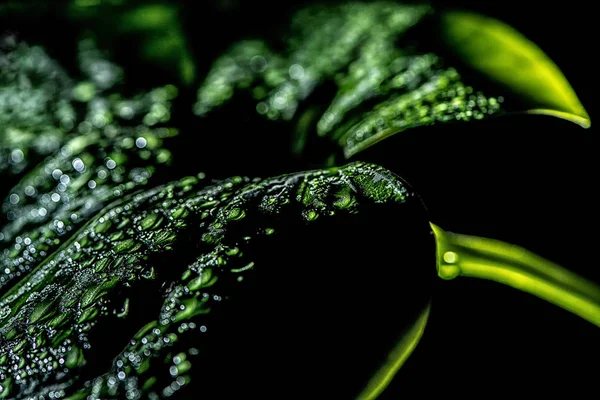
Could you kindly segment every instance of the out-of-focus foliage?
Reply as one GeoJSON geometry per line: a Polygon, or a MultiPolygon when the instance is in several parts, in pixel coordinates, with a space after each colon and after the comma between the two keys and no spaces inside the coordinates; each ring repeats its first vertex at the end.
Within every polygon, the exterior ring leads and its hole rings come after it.
{"type": "Polygon", "coordinates": [[[53,18],[67,21],[73,31],[79,34],[92,31],[101,45],[107,48],[122,47],[121,51],[134,55],[147,66],[156,65],[180,81],[176,83],[189,84],[195,80],[196,68],[181,23],[181,2],[173,1],[111,0],[93,0],[19,1],[10,0],[5,4],[0,6],[0,16],[9,18],[15,15],[27,20],[30,15],[32,19],[46,18],[45,23],[50,23],[53,18]]]}
{"type": "Polygon", "coordinates": [[[112,201],[146,184],[157,168],[169,162],[172,155],[162,141],[177,134],[177,130],[169,126],[171,101],[178,94],[174,86],[163,87],[131,97],[123,97],[120,93],[122,77],[121,69],[106,59],[90,39],[80,41],[79,62],[82,79],[76,81],[67,78],[65,72],[45,55],[42,49],[18,45],[4,57],[12,62],[6,73],[34,62],[38,69],[44,66],[52,71],[51,79],[44,80],[37,90],[38,96],[29,98],[40,102],[20,101],[31,85],[30,78],[22,71],[15,72],[0,89],[0,93],[7,93],[4,102],[0,103],[0,114],[4,118],[2,146],[6,149],[2,161],[2,170],[17,171],[20,182],[10,189],[2,204],[0,243],[3,249],[0,253],[0,288],[29,270],[57,248],[59,244],[92,215],[112,201]],[[41,132],[53,133],[52,139],[36,136],[41,132]],[[18,87],[24,87],[26,91],[20,92],[18,87]],[[24,140],[16,132],[23,132],[24,140]],[[59,112],[51,112],[58,106],[59,112]],[[65,82],[61,87],[56,82],[65,82]]]}
{"type": "Polygon", "coordinates": [[[391,135],[423,125],[482,119],[492,115],[515,112],[544,113],[572,120],[585,126],[590,120],[561,72],[542,51],[513,30],[497,20],[458,13],[437,13],[429,7],[376,2],[351,4],[331,7],[317,6],[305,9],[295,15],[281,42],[272,39],[238,42],[217,61],[199,90],[195,111],[199,116],[209,115],[211,110],[226,103],[248,98],[239,94],[245,92],[254,99],[254,104],[246,106],[269,119],[295,120],[298,128],[292,149],[300,154],[313,134],[334,141],[348,158],[391,135]],[[417,35],[410,35],[415,29],[421,29],[417,35]]]}
{"type": "Polygon", "coordinates": [[[60,145],[67,131],[72,128],[75,111],[71,99],[72,82],[63,70],[39,47],[30,47],[22,43],[17,44],[11,37],[5,37],[0,45],[0,174],[18,174],[28,166],[31,160],[34,162],[56,150],[60,145]]]}
{"type": "Polygon", "coordinates": [[[131,43],[139,53],[142,62],[160,65],[175,72],[183,84],[191,84],[195,78],[195,64],[190,53],[185,35],[182,29],[180,19],[180,8],[176,2],[112,1],[89,2],[85,1],[74,1],[69,4],[68,15],[93,30],[102,37],[105,43],[124,40],[131,43]]]}
{"type": "Polygon", "coordinates": [[[306,118],[300,117],[299,136],[294,146],[296,151],[301,152],[308,135],[325,136],[338,143],[348,157],[387,135],[409,128],[439,121],[479,119],[499,111],[500,105],[496,98],[489,98],[465,84],[456,69],[445,66],[435,53],[397,45],[408,30],[421,22],[432,10],[426,6],[408,6],[389,3],[362,3],[329,8],[323,7],[308,8],[296,15],[286,36],[282,53],[271,50],[265,41],[240,42],[215,63],[213,69],[199,90],[195,111],[203,116],[213,108],[235,98],[237,91],[249,91],[256,100],[256,112],[272,119],[282,118],[288,120],[294,118],[303,101],[322,86],[333,83],[336,89],[333,97],[322,99],[330,104],[322,109],[310,110],[306,118]]]}

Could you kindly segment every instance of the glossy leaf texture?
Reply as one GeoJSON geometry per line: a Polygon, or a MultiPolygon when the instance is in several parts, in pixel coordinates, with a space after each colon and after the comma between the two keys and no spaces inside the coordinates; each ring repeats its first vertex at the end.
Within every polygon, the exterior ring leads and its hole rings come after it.
{"type": "Polygon", "coordinates": [[[315,149],[324,148],[323,141],[333,142],[336,151],[349,158],[387,137],[419,126],[461,122],[515,113],[534,113],[553,115],[589,127],[589,117],[560,70],[538,47],[498,20],[473,14],[436,11],[428,6],[377,2],[373,3],[355,3],[330,7],[318,6],[302,10],[293,17],[288,30],[276,40],[248,40],[235,44],[218,60],[199,90],[194,112],[206,117],[215,109],[229,103],[247,102],[246,111],[261,114],[266,120],[294,120],[295,128],[292,151],[310,158],[315,149]]]}
{"type": "Polygon", "coordinates": [[[196,175],[128,196],[95,215],[64,244],[4,290],[0,302],[0,397],[48,396],[55,398],[167,398],[189,387],[209,398],[236,398],[244,392],[278,399],[277,392],[297,386],[297,393],[349,397],[359,391],[374,370],[385,376],[392,375],[416,346],[427,320],[427,306],[435,270],[433,241],[421,201],[400,178],[379,166],[354,162],[343,167],[297,173],[265,179],[237,177],[215,182],[196,175]],[[390,218],[402,222],[393,235],[379,234],[390,218]],[[393,267],[389,265],[385,249],[393,245],[396,256],[393,267]],[[351,234],[354,251],[332,251],[348,241],[351,234]],[[378,369],[392,348],[395,361],[378,369]],[[340,334],[352,343],[352,351],[339,338],[340,334]],[[267,385],[262,378],[267,373],[271,379],[267,385]],[[258,357],[265,365],[255,368],[258,357]]]}

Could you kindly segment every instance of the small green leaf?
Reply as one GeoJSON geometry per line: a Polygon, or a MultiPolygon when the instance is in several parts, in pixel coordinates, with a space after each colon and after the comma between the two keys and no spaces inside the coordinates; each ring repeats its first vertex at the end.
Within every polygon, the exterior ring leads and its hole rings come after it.
{"type": "Polygon", "coordinates": [[[527,39],[513,28],[496,19],[470,12],[453,11],[440,14],[442,38],[453,54],[470,67],[482,73],[488,78],[500,84],[524,100],[529,108],[526,112],[532,114],[545,114],[571,121],[585,128],[589,128],[591,124],[589,116],[568,81],[554,62],[536,45],[527,39]]]}

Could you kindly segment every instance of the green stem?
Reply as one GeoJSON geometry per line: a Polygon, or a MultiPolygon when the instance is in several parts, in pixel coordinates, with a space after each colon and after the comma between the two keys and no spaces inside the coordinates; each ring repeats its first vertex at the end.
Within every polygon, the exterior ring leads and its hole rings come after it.
{"type": "Polygon", "coordinates": [[[496,240],[446,232],[436,225],[431,224],[437,242],[437,263],[438,275],[443,279],[449,280],[461,276],[465,276],[491,280],[508,285],[546,300],[567,310],[600,327],[600,287],[595,284],[560,266],[517,246],[496,240]]]}
{"type": "Polygon", "coordinates": [[[374,400],[382,393],[392,380],[394,376],[403,365],[415,349],[423,334],[430,314],[430,304],[428,303],[413,322],[398,339],[393,348],[386,359],[373,375],[365,387],[354,400],[374,400]]]}

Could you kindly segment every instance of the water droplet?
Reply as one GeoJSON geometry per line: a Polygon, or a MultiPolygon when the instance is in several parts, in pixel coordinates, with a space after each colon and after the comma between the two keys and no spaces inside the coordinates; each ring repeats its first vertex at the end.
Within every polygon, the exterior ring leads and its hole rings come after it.
{"type": "Polygon", "coordinates": [[[264,57],[259,55],[254,55],[250,60],[250,65],[251,69],[255,72],[263,72],[267,67],[267,61],[264,57]]]}
{"type": "Polygon", "coordinates": [[[85,165],[83,161],[79,158],[75,158],[72,162],[73,167],[77,172],[81,172],[84,171],[85,167],[85,165]]]}
{"type": "Polygon", "coordinates": [[[451,264],[457,262],[458,260],[458,256],[455,252],[449,251],[448,251],[444,253],[443,257],[444,261],[451,264]]]}
{"type": "Polygon", "coordinates": [[[147,140],[143,137],[140,137],[136,139],[135,143],[138,148],[145,148],[147,144],[147,140]]]}
{"type": "Polygon", "coordinates": [[[299,80],[303,78],[304,76],[304,68],[299,64],[294,64],[290,66],[289,71],[288,71],[291,78],[294,79],[299,80]]]}
{"type": "Polygon", "coordinates": [[[63,172],[59,169],[56,169],[52,171],[52,177],[57,180],[62,176],[63,172]]]}
{"type": "Polygon", "coordinates": [[[13,149],[11,153],[11,161],[18,164],[24,160],[24,154],[22,150],[18,148],[14,149],[13,149]]]}
{"type": "Polygon", "coordinates": [[[9,306],[5,306],[1,309],[0,310],[0,319],[3,319],[7,317],[11,313],[11,309],[9,306]]]}

